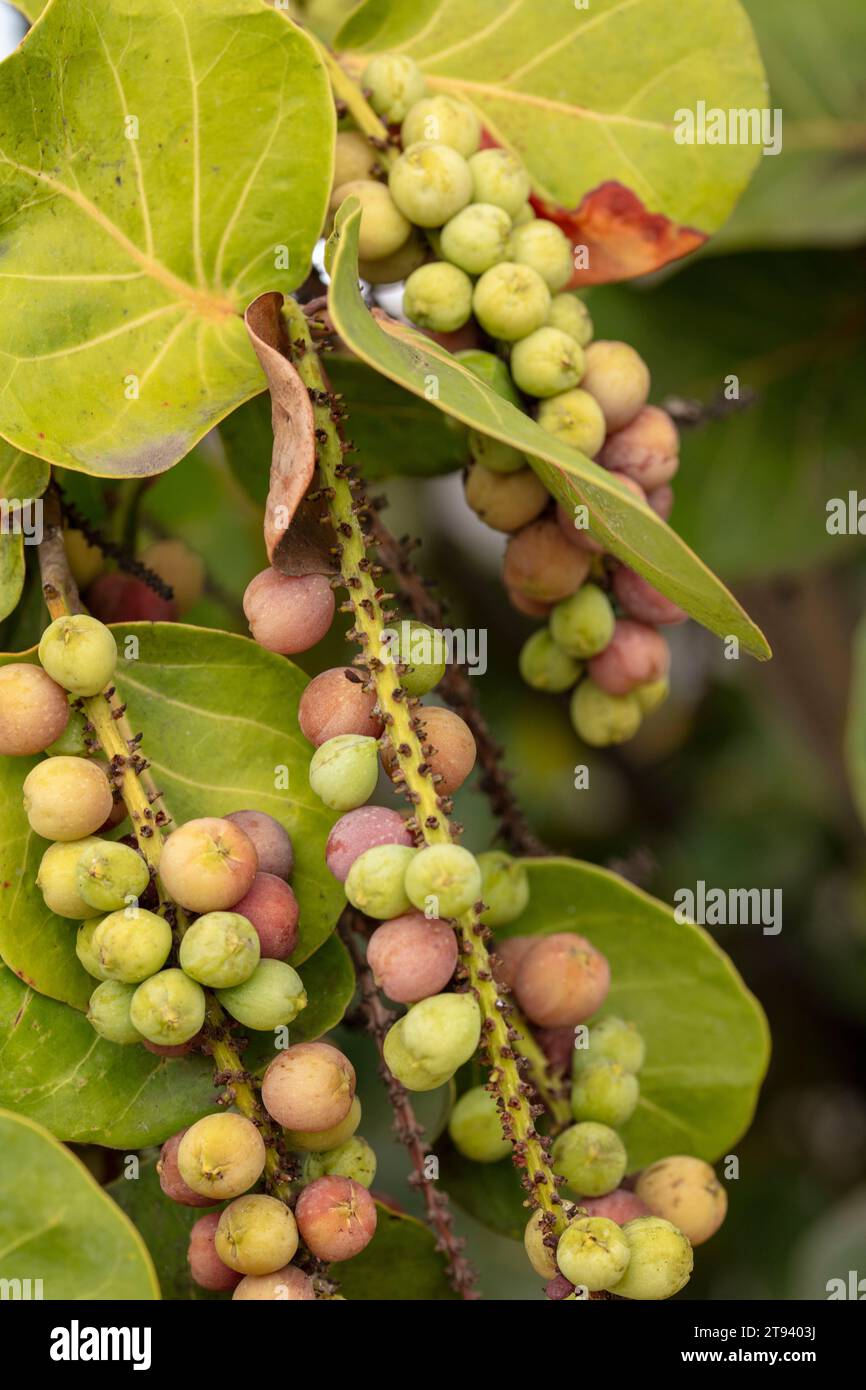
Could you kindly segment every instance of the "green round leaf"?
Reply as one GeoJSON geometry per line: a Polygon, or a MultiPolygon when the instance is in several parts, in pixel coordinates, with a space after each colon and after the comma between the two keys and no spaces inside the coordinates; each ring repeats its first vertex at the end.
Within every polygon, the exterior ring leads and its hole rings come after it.
{"type": "Polygon", "coordinates": [[[342,1293],[347,1300],[376,1301],[453,1301],[459,1298],[447,1281],[443,1257],[436,1249],[434,1236],[430,1229],[415,1218],[398,1213],[377,1201],[377,1229],[372,1241],[359,1255],[337,1267],[336,1276],[342,1293]]]}

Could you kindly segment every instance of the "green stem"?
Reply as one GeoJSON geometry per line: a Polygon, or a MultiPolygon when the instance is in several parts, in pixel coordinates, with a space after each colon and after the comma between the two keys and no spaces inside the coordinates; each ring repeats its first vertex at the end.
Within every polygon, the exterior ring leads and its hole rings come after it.
{"type": "Polygon", "coordinates": [[[380,151],[380,161],[384,167],[388,168],[397,154],[390,145],[389,130],[372,108],[358,85],[345,71],[337,58],[325,44],[314,40],[327,70],[335,98],[343,103],[359,130],[369,137],[380,151]]]}

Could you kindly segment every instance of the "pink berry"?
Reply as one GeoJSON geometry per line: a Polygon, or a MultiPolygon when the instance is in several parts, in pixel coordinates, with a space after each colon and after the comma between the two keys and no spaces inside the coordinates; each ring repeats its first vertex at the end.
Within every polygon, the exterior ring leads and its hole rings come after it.
{"type": "Polygon", "coordinates": [[[354,861],[368,849],[384,844],[395,844],[411,847],[414,842],[403,818],[397,811],[373,805],[366,805],[344,814],[332,828],[327,843],[325,856],[328,869],[340,882],[344,882],[354,861]]]}
{"type": "Polygon", "coordinates": [[[266,1069],[261,1088],[264,1105],[268,1112],[283,1128],[306,1132],[319,1132],[333,1128],[346,1118],[354,1099],[356,1080],[354,1068],[348,1058],[336,1048],[324,1042],[299,1043],[279,1053],[266,1069]]]}
{"type": "Polygon", "coordinates": [[[197,1193],[187,1185],[181,1176],[178,1168],[177,1153],[180,1143],[188,1130],[184,1129],[171,1137],[163,1144],[157,1166],[157,1171],[162,1191],[172,1200],[182,1205],[192,1207],[210,1207],[215,1204],[211,1198],[197,1193]]]}
{"type": "Polygon", "coordinates": [[[523,615],[534,618],[547,618],[555,604],[532,599],[525,595],[518,589],[506,586],[506,590],[509,600],[514,608],[523,615]]]}
{"type": "Polygon", "coordinates": [[[191,1277],[199,1286],[211,1291],[233,1291],[243,1277],[223,1263],[216,1252],[214,1241],[221,1214],[220,1212],[212,1212],[198,1219],[191,1229],[188,1250],[188,1259],[191,1277]]]}
{"type": "Polygon", "coordinates": [[[13,663],[0,669],[0,755],[26,756],[42,752],[63,733],[70,718],[70,709],[66,691],[39,666],[26,663],[13,663]]]}
{"type": "Polygon", "coordinates": [[[650,1214],[650,1210],[636,1194],[624,1188],[618,1188],[603,1196],[596,1198],[577,1198],[578,1204],[586,1210],[589,1217],[606,1218],[621,1226],[633,1219],[650,1214]]]}
{"type": "Polygon", "coordinates": [[[300,1234],[310,1250],[317,1258],[330,1262],[336,1262],[352,1258],[363,1250],[375,1234],[377,1219],[375,1202],[366,1188],[351,1179],[330,1175],[315,1180],[302,1191],[296,1205],[295,1214],[300,1234]]]}
{"type": "Polygon", "coordinates": [[[508,590],[515,590],[526,598],[543,603],[554,603],[575,593],[587,577],[590,565],[589,557],[568,542],[556,521],[551,518],[544,518],[533,522],[511,537],[506,548],[503,570],[503,582],[508,590]]]}
{"type": "Polygon", "coordinates": [[[637,686],[653,682],[667,674],[670,664],[670,653],[665,639],[654,628],[642,623],[623,618],[617,620],[613,637],[607,648],[588,662],[588,672],[594,683],[608,694],[618,696],[628,694],[637,686]]]}
{"type": "Polygon", "coordinates": [[[281,823],[268,814],[255,810],[241,810],[228,814],[225,818],[240,827],[252,842],[256,850],[259,868],[263,872],[276,875],[281,878],[289,879],[295,862],[291,838],[281,823]]]}
{"type": "Polygon", "coordinates": [[[298,936],[299,905],[292,888],[281,878],[271,873],[257,872],[248,893],[231,909],[251,922],[259,937],[262,957],[287,961],[296,947],[298,936]]]}
{"type": "Polygon", "coordinates": [[[521,961],[535,943],[535,938],[516,936],[494,944],[493,972],[495,982],[500,989],[513,990],[515,978],[521,961]]]}
{"type": "Polygon", "coordinates": [[[651,625],[675,625],[688,621],[688,614],[650,584],[645,578],[626,566],[619,566],[613,575],[613,591],[619,603],[629,617],[651,625]]]}
{"type": "Polygon", "coordinates": [[[244,593],[243,605],[253,638],[266,649],[286,655],[303,652],[315,645],[327,634],[333,620],[335,609],[334,595],[327,576],[317,574],[295,577],[284,575],[273,569],[268,569],[255,576],[244,593]]]}
{"type": "Polygon", "coordinates": [[[603,1004],[610,986],[610,969],[607,960],[588,940],[574,933],[564,932],[538,938],[520,961],[514,983],[514,992],[519,1004],[531,1022],[545,1028],[573,1026],[592,1016],[603,1004]]]}
{"type": "Polygon", "coordinates": [[[536,1040],[543,1051],[551,1068],[555,1071],[566,1074],[570,1072],[574,1053],[575,1037],[574,1027],[566,1026],[536,1029],[536,1040]]]}
{"type": "Polygon", "coordinates": [[[159,595],[142,580],[120,572],[103,573],[91,584],[86,593],[86,604],[93,616],[106,623],[129,621],[176,621],[178,616],[176,603],[159,595]]]}
{"type": "Polygon", "coordinates": [[[428,920],[422,912],[412,912],[386,922],[375,929],[368,943],[367,959],[377,984],[390,999],[398,1003],[411,1004],[442,991],[450,980],[456,966],[458,953],[455,933],[451,927],[437,919],[428,920]]]}
{"type": "Polygon", "coordinates": [[[667,521],[671,514],[674,502],[674,491],[669,485],[663,485],[648,492],[647,499],[650,506],[663,520],[667,521]]]}
{"type": "Polygon", "coordinates": [[[353,734],[379,738],[385,725],[379,716],[372,714],[377,702],[375,690],[365,690],[365,680],[353,667],[340,667],[324,671],[315,677],[305,689],[300,701],[298,715],[300,728],[305,737],[317,747],[331,738],[343,734],[353,734]]]}
{"type": "Polygon", "coordinates": [[[660,408],[647,405],[624,427],[609,435],[597,459],[604,467],[629,476],[649,493],[670,482],[679,467],[679,435],[673,420],[660,408]]]}

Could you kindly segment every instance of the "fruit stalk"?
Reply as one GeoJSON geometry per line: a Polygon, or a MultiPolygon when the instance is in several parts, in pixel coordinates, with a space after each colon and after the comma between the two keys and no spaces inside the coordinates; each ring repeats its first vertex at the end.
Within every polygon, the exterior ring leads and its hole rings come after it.
{"type": "Polygon", "coordinates": [[[366,100],[361,89],[344,70],[335,54],[325,45],[310,35],[317,47],[321,58],[326,68],[336,102],[351,116],[357,127],[378,149],[382,166],[386,168],[393,162],[394,152],[390,143],[389,130],[366,100]]]}

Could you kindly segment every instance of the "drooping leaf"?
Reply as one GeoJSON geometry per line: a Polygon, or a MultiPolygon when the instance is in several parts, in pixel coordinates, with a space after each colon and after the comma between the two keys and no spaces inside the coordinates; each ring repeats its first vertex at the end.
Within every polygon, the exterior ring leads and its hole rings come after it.
{"type": "Polygon", "coordinates": [[[0,1274],[4,1281],[41,1281],[41,1293],[28,1295],[51,1301],[151,1301],[161,1296],[151,1256],[136,1228],[79,1160],[39,1125],[23,1116],[0,1110],[0,1274]]]}
{"type": "Polygon", "coordinates": [[[214,423],[264,385],[240,316],[249,301],[268,288],[290,291],[304,279],[325,212],[331,178],[334,114],[329,85],[312,40],[262,0],[135,0],[119,5],[112,0],[53,0],[41,20],[0,69],[0,219],[4,225],[3,273],[0,279],[0,433],[20,448],[56,463],[98,475],[141,476],[160,472],[179,460],[214,423]]]}
{"type": "Polygon", "coordinates": [[[737,0],[662,0],[595,0],[591,6],[547,5],[541,10],[533,0],[366,0],[334,40],[356,77],[374,52],[396,51],[410,55],[421,65],[431,91],[457,95],[475,106],[490,138],[513,149],[527,163],[537,197],[566,225],[575,243],[589,248],[589,270],[579,278],[588,284],[643,273],[693,250],[724,222],[749,178],[760,152],[754,145],[678,144],[674,138],[677,113],[703,100],[708,108],[762,107],[767,103],[764,73],[748,18],[737,0]]]}
{"type": "Polygon", "coordinates": [[[618,483],[611,473],[548,434],[527,415],[501,397],[436,343],[392,320],[377,320],[369,313],[358,289],[357,244],[360,210],[348,199],[337,215],[329,297],[330,313],[341,337],[363,361],[417,395],[425,395],[432,377],[438,384],[438,407],[462,422],[523,450],[547,488],[570,509],[575,501],[588,505],[593,519],[593,529],[606,548],[640,572],[705,626],[722,636],[736,635],[748,651],[762,659],[770,655],[765,639],[733,597],[670,527],[618,483]]]}
{"type": "MultiPolygon", "coordinates": [[[[143,732],[143,746],[175,822],[248,808],[266,811],[282,822],[293,839],[296,860],[291,882],[300,903],[300,938],[292,963],[305,961],[328,937],[344,904],[343,894],[324,866],[324,844],[335,818],[312,793],[308,781],[309,748],[297,727],[297,706],[307,678],[295,666],[243,637],[184,625],[139,623],[114,627],[121,655],[116,682],[136,732],[143,732]]],[[[20,787],[35,759],[6,757],[0,760],[0,955],[15,972],[39,991],[84,1009],[93,986],[74,954],[75,924],[48,912],[34,880],[47,844],[31,831],[23,811],[20,787]]],[[[5,655],[0,664],[23,658],[5,655]]]]}

